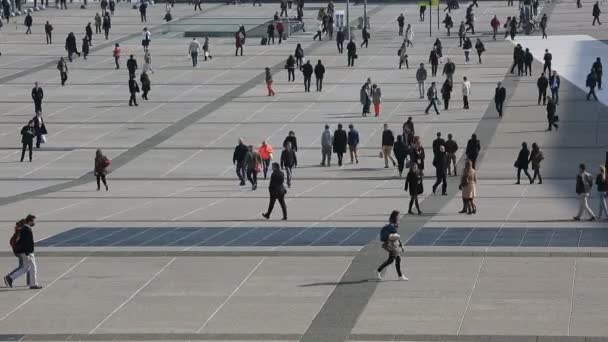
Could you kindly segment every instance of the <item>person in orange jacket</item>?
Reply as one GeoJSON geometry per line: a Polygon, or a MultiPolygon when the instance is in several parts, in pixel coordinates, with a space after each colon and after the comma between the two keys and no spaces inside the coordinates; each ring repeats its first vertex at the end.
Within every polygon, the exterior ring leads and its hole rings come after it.
{"type": "Polygon", "coordinates": [[[273,156],[273,147],[265,141],[263,141],[261,146],[259,148],[259,153],[261,157],[263,166],[264,179],[266,179],[271,160],[272,160],[273,156]]]}

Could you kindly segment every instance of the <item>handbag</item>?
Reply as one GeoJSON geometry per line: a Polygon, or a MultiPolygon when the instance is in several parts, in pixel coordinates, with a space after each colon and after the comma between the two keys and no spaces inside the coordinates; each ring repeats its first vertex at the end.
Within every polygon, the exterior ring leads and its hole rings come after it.
{"type": "Polygon", "coordinates": [[[356,53],[353,57],[354,59],[358,59],[358,55],[356,53]]]}
{"type": "Polygon", "coordinates": [[[383,158],[383,153],[381,150],[379,153],[379,158],[383,158]]]}
{"type": "Polygon", "coordinates": [[[553,122],[559,122],[559,116],[555,115],[553,118],[553,122]]]}
{"type": "Polygon", "coordinates": [[[257,163],[255,167],[255,171],[259,173],[260,171],[261,173],[263,169],[261,163],[257,163]]]}
{"type": "Polygon", "coordinates": [[[41,126],[40,131],[41,129],[41,134],[45,135],[49,133],[48,132],[44,123],[41,126]]]}
{"type": "Polygon", "coordinates": [[[517,159],[514,163],[514,167],[517,168],[519,168],[519,163],[517,159]]]}
{"type": "Polygon", "coordinates": [[[47,141],[46,134],[42,134],[44,135],[41,135],[41,143],[46,143],[47,141]]]}

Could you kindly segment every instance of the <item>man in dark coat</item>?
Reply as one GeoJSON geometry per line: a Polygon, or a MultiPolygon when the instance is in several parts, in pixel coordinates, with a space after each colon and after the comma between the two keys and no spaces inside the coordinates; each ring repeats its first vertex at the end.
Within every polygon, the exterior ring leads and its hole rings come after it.
{"type": "Polygon", "coordinates": [[[543,57],[544,63],[543,72],[546,72],[548,68],[549,71],[548,74],[551,74],[551,69],[552,55],[547,48],[543,57]]]}
{"type": "Polygon", "coordinates": [[[525,75],[528,76],[532,76],[532,64],[534,60],[533,54],[529,51],[529,48],[526,48],[525,51],[523,61],[524,59],[524,67],[525,75]]]}
{"type": "Polygon", "coordinates": [[[32,162],[32,155],[33,139],[35,134],[34,131],[34,124],[32,120],[30,120],[27,125],[23,126],[20,133],[22,137],[21,141],[22,143],[22,152],[20,161],[23,162],[25,154],[26,148],[30,149],[29,150],[29,161],[32,162]]]}
{"type": "Polygon", "coordinates": [[[249,151],[248,147],[244,144],[242,138],[240,138],[237,145],[234,150],[233,157],[233,163],[235,166],[237,175],[240,181],[240,185],[243,186],[246,184],[246,170],[247,166],[245,162],[246,155],[249,151]]]}
{"type": "Polygon", "coordinates": [[[311,78],[313,72],[313,68],[311,64],[309,59],[302,67],[302,71],[304,79],[305,92],[310,92],[310,88],[311,78]]]}
{"type": "Polygon", "coordinates": [[[77,44],[75,36],[73,32],[70,32],[66,38],[65,49],[67,52],[69,61],[72,62],[72,54],[77,54],[80,58],[80,54],[77,50],[77,44]]]}
{"type": "Polygon", "coordinates": [[[262,214],[263,218],[269,219],[273,209],[276,201],[278,200],[280,205],[281,205],[283,216],[282,220],[287,220],[287,208],[285,202],[285,195],[287,192],[283,184],[284,182],[284,175],[280,168],[279,164],[275,162],[272,165],[272,172],[269,185],[269,206],[267,212],[262,214]]]}
{"type": "Polygon", "coordinates": [[[354,66],[354,59],[355,61],[357,55],[356,52],[357,48],[356,45],[352,39],[351,37],[351,39],[347,45],[347,50],[348,66],[354,66]]]}
{"type": "Polygon", "coordinates": [[[25,34],[31,34],[31,27],[33,23],[33,19],[29,11],[24,20],[24,24],[27,28],[25,34]]]}
{"type": "Polygon", "coordinates": [[[552,98],[549,98],[546,108],[547,112],[547,115],[548,127],[547,131],[551,131],[553,126],[557,129],[556,130],[558,129],[558,125],[556,122],[556,115],[555,117],[556,110],[556,106],[552,98]]]}
{"type": "Polygon", "coordinates": [[[595,89],[597,85],[597,80],[596,75],[592,69],[588,75],[587,76],[586,81],[586,85],[589,89],[589,92],[586,97],[586,100],[589,101],[591,96],[595,97],[595,101],[598,101],[597,97],[595,93],[595,89]]]}
{"type": "Polygon", "coordinates": [[[541,73],[541,74],[537,81],[538,95],[538,105],[540,105],[541,103],[541,96],[542,98],[542,103],[544,106],[546,103],[547,96],[546,95],[549,82],[547,78],[544,73],[541,73]]]}
{"type": "Polygon", "coordinates": [[[514,47],[513,54],[513,63],[510,70],[510,73],[514,73],[515,68],[517,65],[518,69],[518,74],[520,77],[523,73],[524,52],[522,47],[519,43],[514,47]]]}
{"type": "Polygon", "coordinates": [[[345,38],[345,33],[341,30],[343,29],[339,29],[336,35],[336,42],[339,55],[343,53],[343,45],[345,38]]]}
{"type": "Polygon", "coordinates": [[[592,64],[592,69],[596,76],[598,89],[601,90],[602,88],[602,81],[603,69],[600,57],[597,57],[596,61],[592,64]]]}
{"type": "Polygon", "coordinates": [[[44,95],[42,88],[38,86],[38,82],[35,82],[35,85],[31,92],[31,96],[34,102],[35,106],[35,113],[41,113],[42,111],[41,106],[44,95]]]}
{"type": "Polygon", "coordinates": [[[322,90],[323,79],[325,71],[325,68],[322,63],[321,60],[318,60],[318,64],[316,65],[314,69],[314,73],[316,78],[316,91],[321,92],[322,90]]]}
{"type": "Polygon", "coordinates": [[[138,67],[137,62],[134,58],[134,55],[130,55],[130,57],[127,61],[126,65],[129,72],[129,76],[130,78],[134,78],[135,76],[135,71],[136,71],[138,67]]]}
{"type": "Polygon", "coordinates": [[[447,155],[445,151],[445,145],[440,145],[438,153],[436,153],[434,157],[433,164],[436,170],[436,181],[432,188],[433,194],[435,194],[437,187],[442,183],[442,195],[447,195],[447,178],[446,180],[448,163],[447,155]]]}
{"type": "Polygon", "coordinates": [[[532,185],[532,179],[528,172],[529,158],[530,152],[527,147],[527,143],[522,141],[522,148],[519,153],[517,159],[515,163],[515,167],[517,168],[517,182],[514,184],[520,184],[520,174],[523,169],[524,173],[528,178],[532,185]]]}
{"type": "Polygon", "coordinates": [[[338,165],[342,167],[343,155],[346,151],[347,141],[347,132],[343,129],[343,125],[340,123],[334,133],[332,147],[333,145],[333,152],[337,154],[338,161],[338,165]]]}
{"type": "Polygon", "coordinates": [[[594,26],[596,22],[597,21],[600,26],[601,24],[599,17],[601,12],[598,0],[593,6],[592,12],[593,18],[593,20],[592,25],[594,26]]]}
{"type": "Polygon", "coordinates": [[[436,136],[438,137],[432,142],[433,153],[435,157],[440,153],[440,150],[441,146],[445,146],[446,142],[442,137],[441,139],[441,132],[437,132],[436,136]]]}
{"type": "Polygon", "coordinates": [[[501,82],[498,82],[495,91],[494,102],[495,100],[496,109],[500,118],[502,118],[504,101],[506,100],[506,89],[503,87],[501,82]]]}
{"type": "Polygon", "coordinates": [[[144,22],[146,22],[147,18],[146,19],[147,3],[146,1],[143,1],[140,3],[139,10],[142,24],[144,22]]]}
{"type": "Polygon", "coordinates": [[[129,106],[134,106],[132,105],[138,106],[136,99],[136,93],[140,91],[139,87],[134,77],[135,76],[131,77],[130,78],[128,83],[129,87],[130,97],[129,102],[129,106]]]}
{"type": "Polygon", "coordinates": [[[47,44],[52,44],[52,36],[53,26],[47,21],[45,25],[45,29],[46,41],[47,44]]]}
{"type": "Polygon", "coordinates": [[[92,27],[90,22],[86,25],[85,29],[85,33],[87,38],[88,38],[88,42],[90,46],[94,45],[92,44],[92,40],[93,32],[92,27]]]}

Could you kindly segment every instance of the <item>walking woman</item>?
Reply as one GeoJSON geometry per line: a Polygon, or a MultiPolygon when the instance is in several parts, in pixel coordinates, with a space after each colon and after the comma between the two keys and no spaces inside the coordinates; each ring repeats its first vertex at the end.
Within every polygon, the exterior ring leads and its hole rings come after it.
{"type": "Polygon", "coordinates": [[[151,55],[149,50],[146,50],[144,54],[144,64],[142,68],[142,72],[146,72],[151,71],[149,72],[154,73],[153,69],[151,67],[151,55]]]}
{"type": "Polygon", "coordinates": [[[409,65],[408,56],[406,52],[407,51],[405,43],[403,43],[398,51],[399,63],[399,69],[401,69],[403,64],[407,65],[406,66],[406,69],[409,69],[409,65]]]}
{"type": "Polygon", "coordinates": [[[412,46],[413,48],[414,44],[414,32],[412,27],[411,24],[408,24],[406,29],[405,36],[406,47],[412,46]]]}
{"type": "Polygon", "coordinates": [[[419,205],[418,196],[423,193],[423,188],[422,175],[419,170],[416,163],[411,163],[409,171],[406,177],[405,186],[404,190],[407,191],[409,190],[410,198],[408,209],[408,214],[414,214],[411,207],[415,204],[417,210],[419,215],[423,214],[422,213],[419,205]]]}
{"type": "Polygon", "coordinates": [[[469,160],[467,160],[463,171],[459,188],[460,188],[462,192],[463,208],[459,213],[476,214],[476,206],[474,202],[474,199],[476,195],[476,185],[477,181],[476,172],[472,165],[474,164],[469,160]]]}
{"type": "Polygon", "coordinates": [[[373,83],[371,92],[372,96],[372,101],[374,105],[375,114],[375,118],[379,116],[381,111],[381,99],[382,95],[380,87],[373,83]]]}
{"type": "Polygon", "coordinates": [[[476,169],[476,161],[478,157],[479,153],[481,149],[480,142],[477,138],[476,134],[472,134],[471,138],[467,143],[466,150],[465,152],[468,160],[471,161],[471,165],[473,169],[476,169]]]}
{"type": "Polygon", "coordinates": [[[470,60],[469,56],[472,48],[473,47],[470,38],[465,36],[463,40],[463,44],[462,47],[464,52],[465,60],[465,64],[469,64],[468,63],[470,60]]]}
{"type": "Polygon", "coordinates": [[[532,170],[534,171],[532,179],[532,183],[533,185],[538,175],[539,180],[538,184],[542,184],[542,177],[540,173],[540,164],[544,159],[543,153],[541,152],[537,143],[533,143],[532,146],[532,150],[530,154],[530,160],[529,160],[532,166],[532,170]]]}
{"type": "Polygon", "coordinates": [[[449,102],[451,97],[452,88],[452,83],[450,79],[446,79],[441,89],[442,98],[444,103],[444,109],[448,111],[449,106],[449,102]]]}
{"type": "Polygon", "coordinates": [[[295,71],[296,61],[293,55],[289,55],[285,65],[285,69],[287,69],[288,75],[288,82],[292,82],[295,81],[295,71]]]}
{"type": "Polygon", "coordinates": [[[482,59],[481,57],[483,52],[485,52],[485,47],[481,40],[478,37],[475,44],[475,48],[477,52],[478,56],[479,64],[482,64],[482,59]]]}
{"type": "Polygon", "coordinates": [[[601,220],[603,214],[608,220],[608,209],[607,205],[608,193],[608,180],[605,166],[601,165],[600,168],[600,172],[596,178],[596,183],[598,192],[599,204],[599,210],[598,219],[601,220]]]}
{"type": "Polygon", "coordinates": [[[388,259],[377,268],[376,273],[377,278],[380,282],[382,279],[382,270],[394,262],[397,274],[400,280],[407,281],[408,279],[403,275],[400,267],[401,263],[400,251],[403,251],[403,246],[400,240],[400,237],[398,233],[400,211],[395,210],[391,212],[389,219],[389,224],[382,228],[380,234],[380,239],[382,243],[382,248],[388,252],[388,259]]]}
{"type": "Polygon", "coordinates": [[[100,180],[104,185],[107,192],[109,188],[107,184],[106,177],[108,173],[108,167],[110,166],[111,162],[102,152],[99,148],[96,152],[96,155],[94,165],[94,169],[96,178],[97,186],[97,191],[100,191],[100,180]]]}
{"type": "Polygon", "coordinates": [[[107,11],[103,18],[102,25],[104,32],[105,39],[108,40],[109,33],[111,26],[111,20],[110,15],[107,11]]]}
{"type": "Polygon", "coordinates": [[[212,59],[212,55],[210,54],[209,39],[210,38],[206,37],[205,36],[202,48],[204,56],[204,61],[207,61],[207,59],[212,59]]]}
{"type": "Polygon", "coordinates": [[[259,148],[259,153],[261,157],[263,164],[264,179],[266,179],[270,164],[270,163],[273,158],[273,147],[265,141],[264,140],[259,148]]]}
{"type": "Polygon", "coordinates": [[[275,93],[273,89],[273,80],[271,72],[269,67],[266,67],[265,70],[265,79],[267,87],[268,92],[268,96],[275,96],[275,93]]]}
{"type": "Polygon", "coordinates": [[[399,174],[399,177],[402,177],[402,174],[405,167],[405,161],[409,151],[407,146],[404,141],[403,135],[399,135],[398,134],[396,143],[393,146],[393,152],[397,161],[399,174]]]}
{"type": "Polygon", "coordinates": [[[267,212],[261,214],[265,219],[269,219],[274,207],[276,201],[278,200],[282,210],[283,216],[282,220],[287,220],[287,208],[285,202],[285,196],[287,192],[284,186],[284,175],[280,168],[280,164],[276,162],[272,164],[272,170],[271,179],[269,183],[269,206],[267,212]]]}
{"type": "Polygon", "coordinates": [[[68,68],[66,63],[64,57],[60,57],[60,59],[57,65],[57,69],[58,69],[60,73],[61,85],[64,86],[66,81],[67,81],[68,75],[68,68]]]}
{"type": "Polygon", "coordinates": [[[514,164],[517,169],[517,182],[514,184],[520,184],[520,177],[522,169],[524,173],[528,178],[531,184],[533,183],[532,179],[528,172],[529,160],[530,152],[527,146],[527,142],[522,142],[522,147],[514,164]]]}
{"type": "Polygon", "coordinates": [[[252,145],[248,145],[248,151],[245,157],[245,163],[247,171],[247,178],[252,185],[252,190],[257,190],[257,174],[262,171],[262,160],[260,154],[256,151],[252,145]]]}
{"type": "Polygon", "coordinates": [[[120,47],[118,43],[116,43],[114,48],[113,51],[113,55],[115,62],[116,69],[119,69],[120,67],[119,61],[120,59],[121,51],[120,47]]]}
{"type": "Polygon", "coordinates": [[[304,54],[303,48],[302,48],[300,43],[298,43],[295,50],[294,54],[299,70],[302,70],[302,66],[303,62],[304,54]]]}

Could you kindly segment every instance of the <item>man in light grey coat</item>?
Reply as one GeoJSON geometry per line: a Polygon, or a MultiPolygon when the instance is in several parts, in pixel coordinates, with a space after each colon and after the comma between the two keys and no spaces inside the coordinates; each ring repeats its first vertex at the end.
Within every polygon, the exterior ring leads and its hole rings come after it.
{"type": "Polygon", "coordinates": [[[416,74],[416,78],[418,83],[419,93],[420,98],[422,99],[424,98],[425,88],[425,81],[427,78],[427,72],[425,68],[424,67],[424,63],[420,63],[420,67],[417,70],[416,74]]]}
{"type": "Polygon", "coordinates": [[[322,155],[322,159],[321,166],[325,166],[327,160],[327,166],[330,166],[331,161],[333,138],[329,125],[326,124],[323,132],[321,137],[322,155]]]}

